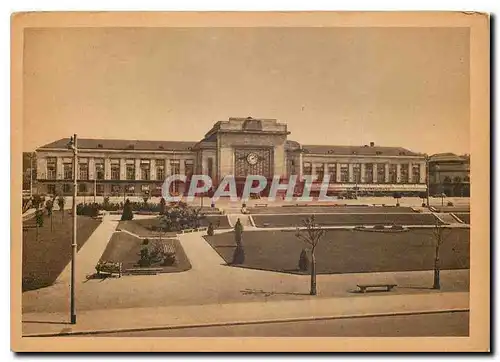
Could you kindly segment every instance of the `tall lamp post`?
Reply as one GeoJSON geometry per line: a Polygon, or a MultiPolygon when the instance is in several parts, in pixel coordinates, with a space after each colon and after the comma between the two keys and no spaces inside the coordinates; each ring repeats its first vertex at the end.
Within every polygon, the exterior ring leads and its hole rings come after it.
{"type": "Polygon", "coordinates": [[[430,187],[430,177],[429,160],[430,158],[427,154],[425,159],[426,161],[426,179],[427,197],[427,208],[430,209],[430,187]]]}
{"type": "Polygon", "coordinates": [[[77,243],[77,222],[76,207],[77,185],[77,166],[78,158],[77,139],[77,135],[75,133],[68,144],[68,149],[71,149],[73,152],[73,188],[72,219],[73,223],[72,234],[72,248],[71,271],[70,294],[70,316],[71,324],[76,324],[75,297],[75,271],[76,265],[77,243]]]}

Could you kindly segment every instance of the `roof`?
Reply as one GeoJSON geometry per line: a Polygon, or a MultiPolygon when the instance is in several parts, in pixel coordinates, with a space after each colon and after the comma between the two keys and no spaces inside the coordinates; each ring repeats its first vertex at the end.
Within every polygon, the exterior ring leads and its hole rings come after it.
{"type": "MultiPolygon", "coordinates": [[[[78,139],[78,148],[85,149],[104,149],[125,150],[129,149],[138,150],[156,151],[161,150],[189,151],[197,142],[175,141],[161,141],[139,140],[100,139],[78,139]]],[[[69,138],[64,138],[45,145],[38,149],[47,149],[52,148],[63,149],[67,149],[67,145],[69,141],[69,138]]]]}
{"type": "Polygon", "coordinates": [[[470,160],[467,156],[460,156],[453,153],[440,153],[430,156],[429,161],[432,162],[465,162],[470,160]]]}
{"type": "Polygon", "coordinates": [[[421,154],[413,152],[404,148],[398,147],[365,146],[346,146],[324,145],[303,145],[302,147],[306,153],[319,154],[344,155],[361,155],[370,156],[374,155],[387,156],[421,156],[421,154]]]}

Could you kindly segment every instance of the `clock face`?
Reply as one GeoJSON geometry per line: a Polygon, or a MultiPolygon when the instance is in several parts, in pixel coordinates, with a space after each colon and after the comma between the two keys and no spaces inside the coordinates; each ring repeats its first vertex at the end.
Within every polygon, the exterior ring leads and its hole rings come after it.
{"type": "Polygon", "coordinates": [[[258,158],[257,154],[253,153],[249,153],[247,156],[247,161],[250,165],[254,165],[258,162],[258,158]]]}

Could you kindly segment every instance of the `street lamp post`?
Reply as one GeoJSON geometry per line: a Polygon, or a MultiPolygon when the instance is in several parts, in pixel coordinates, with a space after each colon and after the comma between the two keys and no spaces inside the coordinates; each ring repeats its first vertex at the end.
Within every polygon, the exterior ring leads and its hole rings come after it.
{"type": "Polygon", "coordinates": [[[94,205],[96,202],[96,180],[97,182],[96,178],[96,175],[94,175],[94,205]]]}
{"type": "Polygon", "coordinates": [[[430,178],[429,161],[429,157],[427,154],[426,159],[426,179],[427,197],[427,208],[430,208],[430,202],[429,204],[430,194],[430,178]]]}
{"type": "Polygon", "coordinates": [[[34,197],[33,196],[33,153],[30,153],[30,198],[34,197]]]}
{"type": "Polygon", "coordinates": [[[72,219],[73,223],[72,236],[72,248],[71,271],[70,294],[70,316],[71,324],[76,324],[75,297],[75,273],[76,265],[77,243],[77,222],[76,207],[77,185],[77,165],[78,159],[77,140],[77,136],[78,135],[74,134],[69,143],[67,147],[73,151],[73,188],[72,219]]]}

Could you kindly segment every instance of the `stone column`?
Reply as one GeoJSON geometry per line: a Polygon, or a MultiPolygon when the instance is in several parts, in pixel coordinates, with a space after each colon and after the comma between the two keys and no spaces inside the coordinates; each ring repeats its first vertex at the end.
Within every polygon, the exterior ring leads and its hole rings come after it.
{"type": "MultiPolygon", "coordinates": [[[[141,180],[141,175],[140,160],[141,162],[140,158],[136,158],[135,161],[135,180],[141,180]]],[[[135,190],[136,192],[138,191],[136,190],[135,190]]]]}
{"type": "Polygon", "coordinates": [[[427,171],[426,167],[426,163],[425,162],[421,162],[420,165],[420,183],[424,184],[425,182],[426,184],[427,171]]]}
{"type": "Polygon", "coordinates": [[[366,173],[366,168],[365,163],[361,163],[360,170],[361,174],[360,181],[361,183],[365,183],[366,182],[365,171],[366,173]]]}
{"type": "Polygon", "coordinates": [[[303,176],[303,155],[301,151],[299,154],[299,170],[298,181],[301,181],[303,176]]]}
{"type": "Polygon", "coordinates": [[[373,182],[374,184],[378,182],[377,179],[378,174],[377,171],[378,173],[377,167],[377,163],[373,163],[373,167],[372,172],[373,182]]]}
{"type": "Polygon", "coordinates": [[[179,159],[179,171],[180,175],[185,175],[185,160],[183,159],[179,159]]]}
{"type": "Polygon", "coordinates": [[[104,161],[104,172],[105,180],[110,180],[111,178],[111,162],[110,158],[105,158],[104,161]]]}
{"type": "Polygon", "coordinates": [[[350,183],[354,182],[353,165],[354,164],[350,163],[348,165],[348,175],[349,175],[348,179],[350,183]]]}
{"type": "Polygon", "coordinates": [[[93,157],[89,157],[88,160],[88,166],[89,176],[89,180],[94,180],[96,176],[95,173],[95,158],[93,157]]]}
{"type": "Polygon", "coordinates": [[[124,158],[120,158],[120,180],[126,180],[126,159],[124,158]]]}
{"type": "Polygon", "coordinates": [[[151,159],[150,162],[150,180],[156,180],[156,161],[155,159],[151,159]]]}
{"type": "Polygon", "coordinates": [[[387,162],[385,165],[385,183],[389,183],[389,165],[387,162]]]}
{"type": "Polygon", "coordinates": [[[341,165],[338,161],[336,164],[336,181],[337,183],[341,183],[341,165]]]}
{"type": "Polygon", "coordinates": [[[413,181],[412,174],[413,176],[412,164],[410,161],[408,164],[408,183],[413,183],[413,181]]]}
{"type": "Polygon", "coordinates": [[[396,166],[396,176],[397,174],[396,181],[397,183],[401,183],[401,164],[398,163],[396,166]]]}
{"type": "MultiPolygon", "coordinates": [[[[56,179],[60,180],[63,179],[64,179],[63,164],[63,158],[61,157],[57,157],[56,160],[56,179]]],[[[42,168],[43,171],[45,175],[45,179],[47,176],[47,170],[46,165],[47,167],[46,159],[44,159],[45,163],[45,168],[42,168]]]]}

